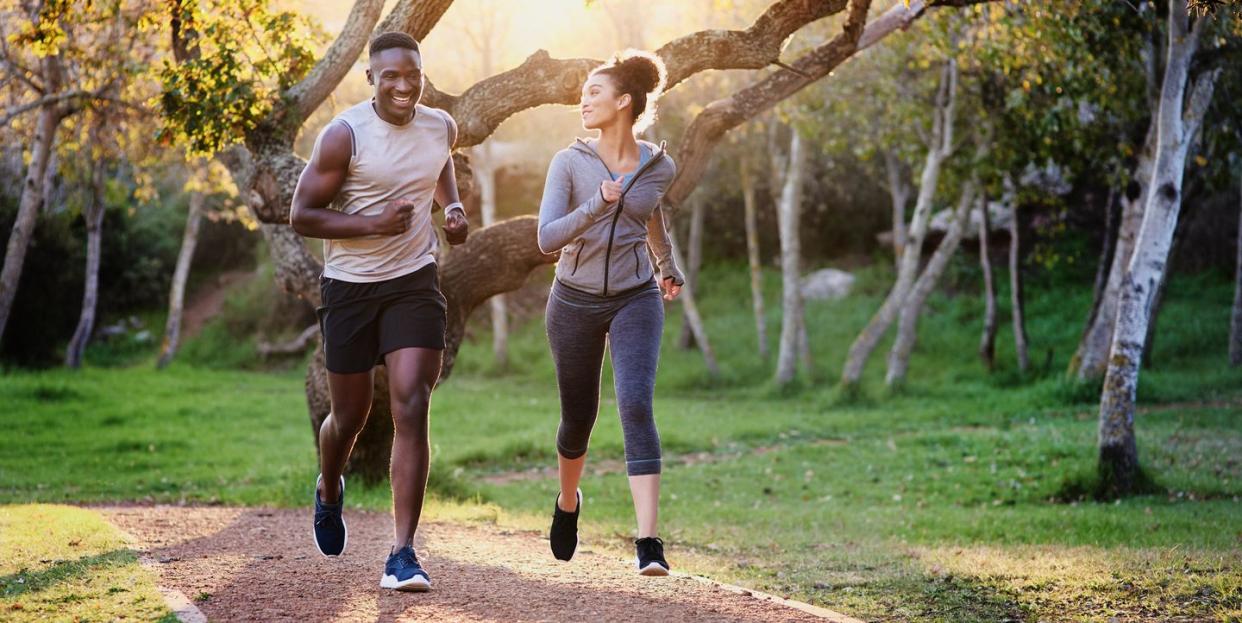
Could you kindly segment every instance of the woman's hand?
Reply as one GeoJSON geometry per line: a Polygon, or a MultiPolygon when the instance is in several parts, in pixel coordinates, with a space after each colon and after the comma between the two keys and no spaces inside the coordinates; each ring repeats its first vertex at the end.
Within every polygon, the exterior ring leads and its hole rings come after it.
{"type": "Polygon", "coordinates": [[[600,192],[606,203],[616,203],[620,198],[622,183],[619,181],[606,181],[601,182],[600,192]]]}
{"type": "Polygon", "coordinates": [[[675,299],[680,293],[682,286],[676,284],[673,277],[668,277],[663,279],[660,284],[663,291],[663,298],[670,301],[675,299]]]}

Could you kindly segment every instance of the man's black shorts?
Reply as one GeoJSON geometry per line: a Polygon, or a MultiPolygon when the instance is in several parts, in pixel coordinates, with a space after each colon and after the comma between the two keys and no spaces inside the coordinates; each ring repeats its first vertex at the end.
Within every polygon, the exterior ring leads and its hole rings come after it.
{"type": "Polygon", "coordinates": [[[384,354],[403,348],[417,347],[441,350],[445,348],[446,301],[439,288],[437,265],[432,263],[412,273],[386,281],[358,283],[320,277],[322,305],[317,311],[324,344],[327,368],[330,372],[343,374],[367,372],[377,365],[382,365],[384,354]]]}

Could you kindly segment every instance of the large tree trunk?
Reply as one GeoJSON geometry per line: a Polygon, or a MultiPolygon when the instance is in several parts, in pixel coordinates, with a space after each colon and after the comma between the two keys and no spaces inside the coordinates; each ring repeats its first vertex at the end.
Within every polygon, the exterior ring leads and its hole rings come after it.
{"type": "Polygon", "coordinates": [[[884,150],[884,159],[887,176],[892,208],[892,230],[895,267],[899,269],[901,264],[904,249],[907,243],[907,228],[905,218],[905,208],[912,190],[903,173],[903,168],[900,160],[892,149],[884,150]]]}
{"type": "Polygon", "coordinates": [[[1010,222],[1010,241],[1009,264],[1011,292],[1011,313],[1016,355],[1020,374],[1025,374],[1029,366],[1028,342],[1025,325],[1024,302],[1024,289],[1021,268],[1021,261],[1022,257],[1020,215],[1019,206],[1015,203],[1012,209],[1012,214],[1010,222]]]}
{"type": "Polygon", "coordinates": [[[802,182],[806,160],[806,155],[799,132],[795,128],[792,133],[787,170],[778,208],[782,278],[782,323],[777,361],[776,382],[781,385],[789,384],[796,377],[799,355],[802,350],[803,314],[803,303],[801,292],[799,226],[802,196],[802,182]]]}
{"type": "MultiPolygon", "coordinates": [[[[1172,273],[1173,259],[1176,255],[1187,230],[1192,226],[1195,215],[1194,204],[1187,204],[1183,209],[1175,228],[1170,245],[1169,258],[1165,266],[1161,279],[1154,295],[1149,314],[1149,319],[1146,338],[1142,358],[1142,366],[1150,368],[1153,364],[1153,354],[1158,331],[1159,319],[1164,305],[1167,286],[1172,273]]],[[[1188,154],[1197,150],[1202,134],[1196,133],[1188,147],[1188,154]]]]}
{"type": "Polygon", "coordinates": [[[1236,239],[1237,255],[1235,271],[1235,295],[1232,307],[1230,331],[1229,352],[1229,358],[1231,365],[1236,366],[1242,364],[1242,182],[1239,186],[1239,202],[1240,208],[1238,216],[1238,235],[1236,239]]]}
{"type": "Polygon", "coordinates": [[[1169,0],[1167,57],[1158,113],[1158,138],[1150,189],[1137,243],[1123,281],[1115,329],[1101,396],[1099,419],[1099,470],[1103,494],[1111,496],[1132,494],[1142,482],[1134,431],[1135,404],[1141,360],[1153,294],[1163,275],[1180,209],[1185,160],[1190,141],[1210,100],[1219,69],[1200,76],[1192,86],[1188,86],[1190,68],[1205,19],[1190,27],[1184,0],[1169,0]]]}
{"type": "Polygon", "coordinates": [[[102,224],[106,206],[103,197],[104,167],[102,163],[92,162],[92,169],[90,195],[83,212],[87,235],[87,251],[83,302],[79,322],[66,350],[65,365],[70,368],[76,369],[81,366],[84,353],[93,331],[97,306],[98,280],[101,251],[102,224]]]}
{"type": "Polygon", "coordinates": [[[1165,296],[1173,265],[1173,259],[1180,247],[1186,231],[1194,217],[1193,206],[1188,205],[1183,208],[1175,227],[1171,242],[1167,261],[1160,280],[1152,299],[1144,347],[1142,357],[1142,366],[1149,368],[1153,366],[1153,353],[1158,332],[1159,320],[1165,300],[1165,296]]]}
{"type": "Polygon", "coordinates": [[[959,246],[969,219],[971,206],[975,201],[975,187],[973,182],[966,182],[948,230],[914,285],[901,308],[896,337],[889,354],[886,384],[891,387],[899,387],[904,383],[908,369],[910,357],[917,339],[917,323],[927,299],[934,290],[939,280],[959,246]]]}
{"type": "MultiPolygon", "coordinates": [[[[496,217],[496,178],[497,164],[494,156],[491,141],[474,147],[474,179],[479,191],[481,210],[482,227],[488,227],[494,224],[496,217]]],[[[508,368],[508,337],[507,306],[503,293],[492,297],[489,301],[492,325],[493,347],[493,354],[496,365],[502,370],[508,368]]]]}
{"type": "MultiPolygon", "coordinates": [[[[704,201],[699,197],[698,199],[691,199],[690,222],[688,246],[689,263],[686,269],[686,281],[698,292],[700,291],[698,277],[702,262],[702,254],[704,219],[705,214],[704,201]]],[[[687,350],[694,347],[694,333],[687,317],[683,317],[683,321],[677,345],[680,349],[687,350]]]]}
{"type": "Polygon", "coordinates": [[[979,354],[989,372],[994,371],[995,361],[995,340],[998,328],[997,315],[997,302],[993,270],[990,255],[990,219],[988,199],[985,193],[981,200],[981,217],[979,229],[980,260],[983,276],[985,310],[979,350],[979,354]]]}
{"type": "MultiPolygon", "coordinates": [[[[1116,246],[1118,229],[1119,210],[1118,191],[1111,187],[1105,207],[1105,225],[1101,251],[1097,261],[1097,266],[1094,280],[1092,304],[1089,312],[1084,334],[1095,324],[1109,279],[1109,271],[1112,264],[1116,246]]],[[[1071,362],[1071,366],[1076,366],[1076,362],[1071,362]]]]}
{"type": "Polygon", "coordinates": [[[933,199],[943,163],[951,152],[953,144],[953,122],[958,72],[956,62],[950,58],[943,70],[933,113],[932,135],[927,157],[920,178],[919,191],[896,281],[885,301],[852,344],[843,367],[842,385],[848,389],[857,386],[868,359],[896,318],[916,278],[921,257],[922,245],[930,218],[933,199]]]}
{"type": "Polygon", "coordinates": [[[762,269],[758,235],[757,218],[756,193],[748,156],[743,156],[740,174],[740,179],[744,204],[744,214],[753,314],[754,312],[759,355],[766,360],[769,356],[769,352],[766,328],[764,298],[762,284],[762,269]]]}
{"type": "MultiPolygon", "coordinates": [[[[56,132],[65,114],[60,102],[43,104],[39,109],[31,153],[31,157],[23,183],[17,216],[7,244],[3,268],[0,272],[0,340],[2,340],[20,279],[26,252],[31,241],[45,190],[43,182],[55,141],[56,132]]],[[[41,61],[46,89],[52,91],[59,87],[58,78],[61,72],[59,57],[49,56],[41,61]]]]}
{"type": "MultiPolygon", "coordinates": [[[[1104,290],[1089,314],[1087,326],[1069,366],[1069,376],[1081,382],[1097,381],[1104,375],[1116,320],[1122,280],[1132,257],[1147,201],[1146,197],[1150,187],[1157,140],[1157,118],[1153,112],[1129,187],[1120,196],[1122,212],[1104,290]]],[[[1162,55],[1165,44],[1157,28],[1153,28],[1145,35],[1147,39],[1142,50],[1150,109],[1155,112],[1159,108],[1160,75],[1162,55]]],[[[1154,7],[1145,3],[1139,6],[1140,13],[1154,7]]]]}
{"type": "Polygon", "coordinates": [[[190,192],[188,210],[182,243],[170,287],[169,309],[161,351],[157,363],[157,368],[162,369],[168,365],[176,355],[180,345],[185,289],[197,243],[205,198],[202,189],[195,187],[190,192]]]}

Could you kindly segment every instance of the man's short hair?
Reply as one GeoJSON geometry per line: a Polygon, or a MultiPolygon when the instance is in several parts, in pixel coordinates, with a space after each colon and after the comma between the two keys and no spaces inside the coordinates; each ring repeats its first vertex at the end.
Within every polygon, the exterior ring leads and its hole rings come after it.
{"type": "Polygon", "coordinates": [[[404,48],[420,53],[418,42],[413,37],[406,33],[402,32],[393,31],[383,33],[377,36],[371,41],[369,49],[369,56],[373,56],[385,50],[393,48],[404,48]]]}

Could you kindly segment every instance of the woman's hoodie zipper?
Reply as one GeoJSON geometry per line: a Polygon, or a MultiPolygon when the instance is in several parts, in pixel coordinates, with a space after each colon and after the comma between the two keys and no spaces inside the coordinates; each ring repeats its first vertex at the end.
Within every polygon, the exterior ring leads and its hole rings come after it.
{"type": "MultiPolygon", "coordinates": [[[[633,173],[627,183],[623,188],[617,202],[610,228],[608,243],[606,249],[604,265],[604,280],[602,296],[608,296],[608,290],[611,254],[617,223],[623,210],[625,194],[634,186],[640,176],[665,154],[666,143],[662,141],[659,146],[659,151],[633,173]]],[[[615,177],[611,170],[595,150],[581,138],[576,141],[585,147],[601,164],[607,172],[611,180],[615,177]]]]}

